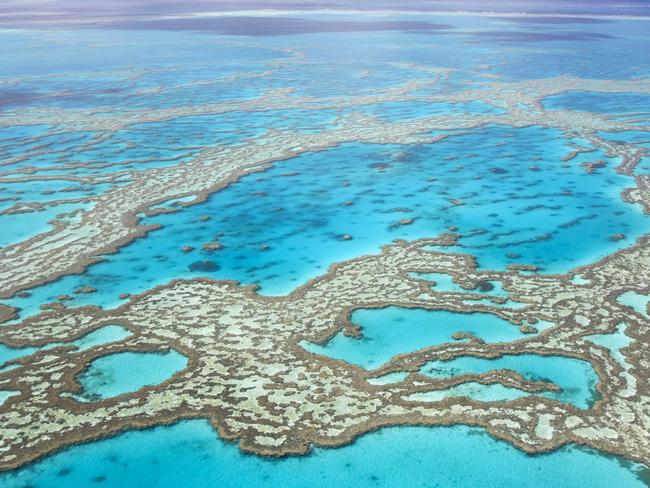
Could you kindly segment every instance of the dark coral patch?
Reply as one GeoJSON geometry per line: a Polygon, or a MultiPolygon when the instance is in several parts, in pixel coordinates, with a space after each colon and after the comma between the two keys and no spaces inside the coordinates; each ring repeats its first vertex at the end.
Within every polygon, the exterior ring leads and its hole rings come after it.
{"type": "Polygon", "coordinates": [[[494,285],[490,282],[486,280],[482,280],[482,281],[477,282],[477,289],[482,292],[489,292],[493,290],[494,289],[494,285]]]}
{"type": "Polygon", "coordinates": [[[197,261],[190,264],[189,267],[190,271],[197,272],[212,272],[216,271],[220,269],[219,265],[213,261],[206,260],[204,261],[197,261]]]}

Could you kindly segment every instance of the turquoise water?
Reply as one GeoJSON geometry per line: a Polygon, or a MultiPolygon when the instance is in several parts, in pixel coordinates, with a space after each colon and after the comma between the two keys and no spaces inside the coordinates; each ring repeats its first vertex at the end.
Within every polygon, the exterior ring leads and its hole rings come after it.
{"type": "Polygon", "coordinates": [[[29,355],[38,350],[39,349],[31,347],[25,348],[14,348],[7,346],[3,344],[0,344],[0,367],[8,361],[21,357],[29,355]]]}
{"type": "Polygon", "coordinates": [[[627,362],[621,350],[622,349],[630,345],[634,340],[625,334],[626,324],[620,324],[614,333],[606,334],[597,334],[585,336],[585,339],[609,349],[612,354],[612,357],[625,369],[627,369],[631,366],[627,362]]]}
{"type": "Polygon", "coordinates": [[[55,205],[39,211],[13,214],[0,215],[0,225],[4,229],[0,237],[0,248],[23,241],[50,230],[54,227],[49,223],[57,218],[58,215],[65,214],[81,208],[89,208],[89,206],[81,204],[72,203],[68,204],[55,205]]]}
{"type": "Polygon", "coordinates": [[[358,338],[349,337],[340,332],[322,346],[305,342],[301,343],[302,347],[311,352],[339,359],[370,369],[379,367],[395,355],[415,351],[422,348],[453,342],[452,335],[456,332],[465,332],[470,333],[488,342],[506,342],[516,340],[524,337],[517,326],[495,315],[484,313],[459,313],[441,310],[432,311],[420,309],[411,309],[396,307],[389,307],[381,309],[363,309],[354,311],[351,316],[351,321],[361,327],[362,336],[358,338]]]}
{"type": "Polygon", "coordinates": [[[620,365],[623,370],[621,375],[625,381],[625,389],[620,393],[624,397],[630,397],[637,393],[637,379],[629,373],[631,366],[622,350],[629,346],[634,340],[625,334],[627,324],[619,324],[614,332],[607,334],[597,334],[585,336],[585,339],[608,349],[613,359],[620,365]]]}
{"type": "Polygon", "coordinates": [[[454,280],[452,276],[444,273],[421,273],[411,272],[410,277],[431,283],[431,289],[436,292],[447,293],[474,293],[478,294],[476,298],[468,299],[464,299],[463,303],[470,305],[480,304],[489,306],[505,308],[521,308],[526,306],[525,303],[516,301],[509,298],[509,293],[503,289],[502,282],[498,280],[487,280],[476,283],[474,289],[466,289],[457,284],[454,280]],[[500,299],[495,301],[493,298],[500,299]],[[500,301],[503,297],[504,301],[500,301]]]}
{"type": "Polygon", "coordinates": [[[455,226],[462,235],[459,246],[441,250],[473,253],[483,268],[502,269],[514,261],[538,265],[548,272],[563,272],[627,246],[650,227],[639,208],[622,202],[618,193],[633,181],[613,171],[614,160],[604,169],[589,175],[581,166],[582,160],[608,159],[598,151],[577,157],[569,166],[559,161],[570,149],[556,131],[539,127],[513,129],[501,126],[491,126],[428,145],[401,146],[397,145],[346,144],[326,151],[301,155],[261,174],[250,175],[201,203],[174,213],[145,219],[145,223],[158,223],[164,227],[110,255],[81,275],[67,277],[33,290],[30,298],[15,298],[5,303],[24,309],[23,316],[36,312],[40,303],[52,301],[62,293],[75,297],[68,305],[98,304],[111,307],[120,303],[118,294],[141,292],[175,278],[207,277],[232,279],[260,285],[262,294],[285,294],[325,271],[331,263],[375,252],[392,240],[435,236],[455,226]],[[203,244],[217,240],[225,246],[215,253],[201,250],[203,244]],[[99,290],[92,295],[74,295],[73,291],[86,284],[99,290]],[[531,171],[521,160],[529,161],[541,171],[531,171]],[[609,237],[620,233],[626,237],[614,242],[609,237]],[[196,248],[190,253],[181,252],[184,245],[196,248]],[[465,205],[452,205],[451,199],[460,199],[465,205]],[[352,235],[352,240],[341,240],[343,234],[352,235]],[[465,163],[447,157],[460,157],[465,163]]]}
{"type": "Polygon", "coordinates": [[[178,352],[173,350],[163,353],[145,353],[125,352],[115,353],[101,357],[92,361],[86,370],[77,377],[83,391],[73,397],[81,401],[94,401],[112,397],[126,393],[134,392],[146,386],[160,384],[177,372],[185,368],[187,364],[187,358],[178,352]]]}
{"type": "Polygon", "coordinates": [[[496,297],[507,297],[509,294],[503,287],[501,280],[487,280],[476,283],[476,287],[472,289],[463,288],[454,281],[452,276],[444,273],[420,273],[414,272],[409,274],[414,278],[426,281],[431,282],[431,288],[438,292],[461,293],[475,293],[488,295],[496,297]]]}
{"type": "Polygon", "coordinates": [[[463,293],[469,293],[478,290],[470,290],[462,287],[456,283],[451,275],[443,273],[419,273],[413,272],[408,274],[413,278],[429,282],[431,283],[431,288],[438,292],[463,293]]]}
{"type": "MultiPolygon", "coordinates": [[[[69,127],[50,112],[28,126],[2,127],[0,135],[0,212],[16,204],[93,197],[132,180],[118,172],[161,168],[185,162],[207,147],[240,145],[273,129],[310,133],[340,127],[341,118],[357,111],[396,123],[433,115],[500,114],[499,101],[458,103],[385,102],[338,109],[330,108],[332,97],[371,96],[384,89],[400,89],[406,80],[433,80],[441,68],[453,68],[435,84],[422,85],[413,95],[447,95],[493,81],[507,82],[571,75],[587,78],[639,79],[650,76],[647,21],[615,19],[595,23],[531,24],[504,18],[418,14],[389,17],[446,24],[440,30],[317,33],[291,36],[256,37],[226,36],[217,32],[65,30],[0,31],[0,39],[10,56],[3,57],[0,97],[21,95],[0,108],[4,116],[39,108],[68,111],[77,109],[129,117],[135,108],[144,112],[258,97],[269,89],[291,89],[291,95],[331,98],[313,101],[312,109],[287,109],[186,116],[132,125],[110,133],[69,127]],[[55,178],[44,181],[15,181],[28,175],[55,178]]],[[[622,202],[619,194],[633,179],[614,173],[618,162],[596,150],[563,163],[571,142],[587,143],[546,127],[511,128],[492,124],[428,145],[346,144],[279,163],[276,168],[244,178],[198,205],[144,220],[164,227],[80,274],[31,290],[31,296],[3,301],[22,308],[22,317],[37,313],[41,304],[65,293],[74,297],[67,305],[117,306],[120,293],[138,293],[173,279],[206,276],[258,284],[265,295],[290,293],[333,263],[375,252],[395,239],[430,238],[455,226],[462,235],[458,246],[440,250],[473,254],[483,269],[504,269],[511,263],[535,264],[550,273],[565,272],[630,245],[650,228],[639,208],[622,202]],[[589,175],[582,164],[603,159],[606,166],[589,175]],[[201,245],[217,240],[225,246],[220,251],[203,251],[201,245]],[[81,286],[96,287],[96,294],[73,294],[81,286]]],[[[529,457],[473,428],[393,428],[366,435],[345,449],[318,450],[310,457],[274,460],[242,455],[236,446],[221,442],[204,421],[192,421],[72,448],[24,469],[0,476],[0,486],[406,486],[643,486],[637,468],[592,452],[569,447],[545,456],[529,457]]],[[[324,345],[304,347],[372,369],[394,355],[450,341],[453,331],[469,331],[491,342],[523,338],[517,327],[488,314],[466,315],[463,322],[447,312],[357,310],[352,319],[364,327],[362,340],[337,336],[324,345]]],[[[159,355],[127,353],[100,358],[80,377],[87,400],[105,398],[162,381],[185,366],[186,358],[172,352],[159,355]]],[[[593,395],[593,371],[568,359],[531,359],[529,364],[519,357],[461,365],[463,369],[509,367],[531,377],[548,377],[564,388],[552,398],[584,407],[593,395]]],[[[571,92],[544,99],[545,107],[597,112],[647,126],[648,95],[571,92]]],[[[49,229],[52,216],[82,206],[74,205],[27,214],[0,216],[0,246],[10,245],[49,229]]],[[[525,393],[498,385],[467,384],[446,392],[489,400],[517,398],[525,393]]],[[[589,339],[608,348],[625,369],[623,331],[589,339]]],[[[80,349],[122,339],[126,332],[120,328],[73,342],[80,349]]],[[[650,147],[648,132],[598,133],[600,137],[650,147]]],[[[491,290],[472,290],[483,304],[509,296],[497,281],[491,290]]],[[[443,276],[430,276],[434,291],[468,292],[443,276]]],[[[36,350],[0,347],[0,361],[15,359],[36,350]]],[[[627,294],[620,300],[643,314],[646,298],[627,294]]],[[[307,19],[336,22],[349,17],[306,14],[307,19]]],[[[650,158],[644,158],[637,172],[650,172],[650,158]]],[[[398,373],[373,383],[403,380],[398,373]]],[[[510,300],[503,307],[523,306],[510,300]]]]}
{"type": "Polygon", "coordinates": [[[622,304],[631,307],[635,311],[645,317],[650,319],[650,313],[648,313],[648,305],[650,302],[650,296],[641,294],[633,291],[629,291],[624,293],[617,298],[617,301],[622,304]]]}
{"type": "Polygon", "coordinates": [[[648,486],[639,477],[648,475],[641,466],[575,447],[566,447],[547,455],[529,456],[507,444],[492,438],[480,429],[459,426],[431,428],[421,427],[388,428],[362,436],[351,445],[340,449],[316,449],[310,456],[275,460],[242,454],[236,445],[223,442],[205,420],[195,420],[138,432],[129,432],[105,441],[78,446],[49,457],[17,472],[0,474],[0,486],[10,488],[31,486],[52,488],[76,486],[163,487],[191,486],[196,488],[265,487],[358,487],[447,487],[458,486],[478,488],[535,486],[554,488],[560,487],[627,488],[648,486]]]}
{"type": "MultiPolygon", "coordinates": [[[[366,309],[354,311],[350,320],[361,327],[361,338],[349,337],[340,332],[322,346],[302,341],[301,346],[310,352],[346,361],[368,369],[378,368],[397,355],[448,342],[454,342],[452,335],[456,332],[468,332],[488,342],[502,342],[516,340],[524,336],[516,326],[494,315],[482,313],[463,314],[446,311],[434,311],[389,307],[382,309],[366,309]]],[[[553,383],[561,388],[559,392],[547,391],[538,394],[548,398],[570,403],[581,409],[590,408],[599,395],[596,389],[598,378],[591,365],[585,361],[564,357],[527,354],[523,355],[507,355],[494,359],[460,357],[450,361],[434,361],[426,364],[420,369],[421,373],[434,378],[445,378],[468,374],[479,374],[502,369],[515,371],[529,381],[543,381],[553,383]]],[[[529,395],[523,391],[498,385],[483,385],[476,383],[468,383],[446,390],[414,395],[413,399],[436,401],[453,396],[465,396],[484,401],[511,400],[529,395]]],[[[373,380],[370,384],[382,384],[402,381],[405,376],[399,373],[373,380]]]]}
{"type": "Polygon", "coordinates": [[[64,180],[49,180],[47,181],[33,181],[21,183],[14,182],[10,183],[0,183],[0,210],[1,211],[11,207],[18,202],[48,202],[55,199],[72,199],[88,197],[102,193],[112,185],[106,184],[84,185],[64,180]],[[12,199],[5,201],[1,201],[4,197],[12,199]]]}
{"type": "MultiPolygon", "coordinates": [[[[530,381],[543,381],[553,383],[562,389],[558,392],[547,391],[536,394],[548,398],[570,403],[579,408],[583,409],[590,408],[598,397],[596,389],[598,378],[591,365],[585,361],[559,356],[543,356],[531,354],[523,355],[505,355],[495,359],[487,359],[464,356],[446,362],[436,361],[428,363],[421,368],[420,372],[434,378],[444,378],[457,376],[465,374],[478,374],[501,369],[505,369],[515,371],[530,381]]],[[[529,394],[520,391],[522,397],[529,394]]]]}
{"type": "Polygon", "coordinates": [[[100,328],[74,341],[66,343],[63,342],[51,343],[41,347],[13,348],[0,343],[0,367],[8,361],[29,355],[37,351],[51,349],[55,347],[66,345],[74,345],[77,349],[78,353],[99,345],[122,340],[131,335],[131,332],[121,326],[113,325],[109,325],[100,328]]]}
{"type": "Polygon", "coordinates": [[[121,326],[113,325],[109,325],[96,330],[70,343],[77,347],[79,351],[83,351],[89,349],[98,345],[121,340],[131,335],[131,332],[121,326]]]}

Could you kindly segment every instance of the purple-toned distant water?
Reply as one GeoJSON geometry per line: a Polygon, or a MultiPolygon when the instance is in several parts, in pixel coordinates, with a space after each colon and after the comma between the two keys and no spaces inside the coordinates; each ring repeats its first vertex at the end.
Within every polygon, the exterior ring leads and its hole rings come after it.
{"type": "MultiPolygon", "coordinates": [[[[627,0],[623,2],[613,2],[609,0],[544,0],[490,0],[441,0],[291,0],[195,0],[191,2],[176,0],[162,2],[158,0],[106,0],[89,4],[86,0],[61,0],[54,2],[47,0],[5,0],[0,5],[0,26],[16,28],[50,25],[67,25],[81,21],[112,20],[128,20],[140,24],[140,28],[147,29],[144,20],[166,15],[195,14],[211,11],[292,10],[353,10],[376,11],[381,10],[434,12],[439,11],[449,11],[538,14],[544,16],[527,22],[559,24],[565,22],[555,17],[548,18],[548,14],[577,15],[613,15],[650,16],[650,3],[646,0],[627,0]]],[[[313,30],[318,26],[290,25],[289,30],[296,29],[306,32],[329,32],[333,30],[313,30]]],[[[393,22],[373,23],[375,30],[394,30],[393,22]]],[[[357,30],[358,26],[353,29],[349,25],[340,27],[342,31],[357,30]]],[[[232,20],[230,24],[232,29],[237,30],[238,21],[232,20]]],[[[277,29],[271,29],[266,35],[274,35],[277,29]]],[[[593,19],[584,19],[579,22],[593,22],[593,19]]],[[[172,22],[167,25],[178,25],[172,22]]]]}

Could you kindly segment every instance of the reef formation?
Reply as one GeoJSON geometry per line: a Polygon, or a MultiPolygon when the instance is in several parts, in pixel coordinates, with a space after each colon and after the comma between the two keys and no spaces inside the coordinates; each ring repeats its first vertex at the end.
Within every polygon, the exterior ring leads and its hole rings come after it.
{"type": "MultiPolygon", "coordinates": [[[[380,252],[333,265],[329,271],[286,296],[263,297],[253,287],[222,280],[178,280],[136,296],[114,310],[95,307],[68,308],[59,302],[36,316],[2,326],[2,343],[12,347],[32,347],[69,342],[107,325],[119,325],[133,333],[126,338],[82,351],[65,344],[10,361],[0,372],[0,389],[17,392],[0,405],[0,469],[13,469],[67,445],[99,439],[124,430],[166,424],[187,418],[208,418],[224,438],[237,441],[243,450],[271,456],[306,453],[311,446],[339,446],[370,430],[391,425],[476,425],[530,453],[549,451],[567,443],[583,444],[650,465],[650,362],[647,355],[650,339],[647,316],[617,301],[627,291],[650,295],[650,249],[647,235],[629,248],[565,275],[531,273],[524,263],[507,271],[479,270],[472,256],[428,249],[453,245],[460,236],[452,233],[411,242],[395,241],[380,252]],[[487,312],[503,318],[527,334],[514,342],[488,343],[462,333],[452,341],[399,355],[374,371],[309,352],[299,345],[304,340],[322,345],[339,332],[364,335],[349,319],[354,310],[389,306],[452,311],[460,313],[487,312]],[[542,356],[564,356],[588,361],[600,377],[594,407],[584,410],[534,394],[558,388],[552,383],[528,380],[509,369],[437,379],[419,373],[426,362],[468,356],[487,358],[530,353],[542,356]],[[94,359],[114,353],[165,351],[173,349],[188,357],[187,367],[159,385],[95,402],[79,402],[70,395],[81,390],[77,378],[94,359]],[[468,382],[498,384],[528,392],[530,396],[507,402],[482,402],[459,396],[432,402],[417,394],[443,390],[468,382]],[[632,342],[622,350],[623,363],[608,349],[589,340],[588,335],[615,333],[622,324],[632,342]],[[445,273],[464,289],[460,292],[438,291],[412,273],[445,273]],[[496,280],[521,307],[487,302],[483,283],[496,280]],[[368,381],[395,372],[409,373],[403,381],[383,384],[368,381]],[[540,332],[534,327],[540,320],[552,324],[540,332]]],[[[650,93],[649,80],[619,81],[564,77],[507,83],[492,80],[446,95],[417,95],[418,89],[444,80],[450,70],[426,70],[427,77],[372,96],[326,99],[291,95],[291,90],[274,90],[255,100],[105,115],[72,109],[29,109],[3,117],[0,126],[30,125],[49,120],[59,131],[88,130],[98,132],[97,141],[128,125],[190,115],[289,108],[354,108],[385,101],[456,102],[482,101],[501,109],[503,113],[431,116],[396,123],[357,113],[341,117],[335,129],[313,133],[273,130],[242,145],[211,147],[198,152],[190,161],[171,166],[102,176],[104,182],[129,181],[100,195],[84,198],[93,207],[57,222],[53,230],[0,250],[0,297],[9,297],[67,274],[83,272],[87,266],[155,228],[137,224],[141,215],[178,210],[153,206],[175,199],[185,199],[179,207],[195,204],[244,175],[305,152],[318,151],[347,142],[412,144],[437,142],[443,136],[430,134],[435,130],[461,131],[495,123],[518,127],[538,125],[559,129],[568,137],[580,137],[622,161],[616,171],[635,177],[635,186],[625,190],[621,197],[650,213],[650,176],[634,173],[646,149],[630,143],[614,143],[599,136],[599,131],[650,131],[648,127],[594,113],[544,109],[542,98],[571,90],[650,93]]],[[[0,321],[10,321],[16,311],[0,306],[0,321]]],[[[78,176],[77,181],[96,185],[98,176],[78,176]]],[[[585,148],[578,147],[564,158],[568,163],[585,148]]],[[[5,212],[30,211],[18,205],[5,212]]]]}

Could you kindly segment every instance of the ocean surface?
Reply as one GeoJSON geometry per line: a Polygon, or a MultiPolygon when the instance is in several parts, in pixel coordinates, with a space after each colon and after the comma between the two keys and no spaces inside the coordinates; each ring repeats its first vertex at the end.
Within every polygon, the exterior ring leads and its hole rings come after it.
{"type": "MultiPolygon", "coordinates": [[[[104,193],[133,181],[134,172],[186,163],[207,147],[240,146],[282,130],[314,135],[339,128],[347,116],[377,117],[393,124],[429,117],[497,115],[504,113],[499,100],[452,102],[354,100],[401,87],[406,81],[440,77],[438,84],[423,83],[412,94],[421,96],[454,93],[486,82],[513,83],[564,76],[620,80],[650,77],[650,19],[598,18],[591,22],[563,18],[563,22],[449,14],[383,15],[301,14],[302,22],[238,23],[119,23],[101,28],[1,29],[0,117],[16,121],[0,128],[0,248],[7,249],[51,229],[53,220],[74,219],[104,193]],[[134,111],[168,110],[171,114],[213,103],[246,101],[284,88],[297,97],[314,97],[311,106],[181,115],[128,124],[114,131],[78,130],[64,117],[89,112],[123,120],[134,111]],[[42,115],[19,122],[21,113],[32,110],[42,115]]],[[[137,294],[179,278],[207,277],[257,285],[260,295],[288,295],[336,263],[376,252],[394,240],[433,237],[452,230],[462,235],[456,244],[440,251],[472,254],[481,269],[504,270],[514,262],[535,265],[543,273],[566,273],[629,246],[650,230],[650,220],[639,206],[623,201],[620,193],[635,182],[615,169],[622,162],[577,136],[537,124],[518,127],[491,122],[476,128],[429,131],[438,142],[394,144],[348,142],[273,163],[268,169],[245,176],[196,204],[192,195],[157,205],[170,213],[141,217],[140,223],[161,225],[146,237],[134,240],[80,274],[64,276],[0,303],[19,308],[20,319],[39,314],[41,305],[67,295],[66,306],[95,305],[110,309],[128,301],[119,295],[137,294]],[[587,149],[568,161],[565,157],[578,146],[587,149]],[[93,287],[94,293],[76,293],[80,287],[93,287]],[[203,249],[215,241],[223,248],[203,249]],[[598,161],[595,171],[584,169],[598,161]]],[[[650,485],[647,467],[575,445],[542,455],[530,456],[474,427],[392,427],[365,434],[349,445],[334,449],[316,448],[307,456],[273,459],[242,453],[235,444],[224,441],[206,421],[199,418],[65,449],[20,469],[0,474],[0,487],[139,486],[288,486],[429,487],[548,486],[633,487],[650,485]]],[[[354,311],[352,320],[362,326],[366,340],[358,341],[339,334],[323,345],[303,343],[305,349],[373,370],[395,355],[450,341],[454,331],[471,332],[489,342],[513,341],[523,334],[494,314],[472,314],[459,324],[459,313],[392,308],[354,311]]],[[[528,355],[485,359],[463,357],[451,362],[425,364],[420,373],[439,378],[507,368],[531,380],[555,382],[562,391],[539,394],[586,410],[594,404],[598,378],[589,363],[569,358],[528,355]]],[[[172,350],[161,354],[119,353],[96,360],[77,378],[82,388],[74,397],[86,403],[162,382],[186,365],[187,358],[172,350]]],[[[650,124],[650,94],[567,91],[540,101],[545,109],[597,113],[642,125],[650,124]]],[[[508,401],[529,394],[522,391],[467,383],[436,395],[471,397],[480,401],[508,401]]],[[[111,325],[73,343],[80,349],[119,340],[129,332],[111,325]]],[[[650,148],[650,134],[642,131],[600,132],[597,136],[650,148]]],[[[16,349],[0,344],[0,364],[35,352],[35,348],[16,349]]],[[[632,292],[620,301],[644,313],[649,297],[632,292]]],[[[593,340],[617,351],[627,342],[623,333],[593,340]]],[[[462,291],[449,278],[429,277],[437,290],[462,291]]],[[[637,174],[650,172],[650,157],[638,165],[637,174]]],[[[496,282],[491,295],[508,296],[496,282]]]]}
{"type": "Polygon", "coordinates": [[[191,486],[196,487],[316,487],[381,487],[398,486],[431,487],[471,486],[476,488],[533,486],[548,487],[643,487],[639,466],[574,447],[566,447],[547,455],[529,456],[501,441],[496,441],[479,429],[461,426],[432,428],[418,427],[392,427],[365,435],[350,445],[339,449],[317,449],[308,456],[279,459],[267,459],[241,452],[236,445],[220,441],[207,421],[195,420],[138,432],[129,432],[101,442],[74,447],[15,473],[0,474],[1,485],[14,488],[29,486],[50,488],[76,486],[163,487],[191,486]]]}

